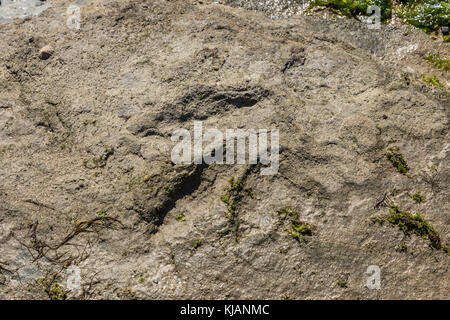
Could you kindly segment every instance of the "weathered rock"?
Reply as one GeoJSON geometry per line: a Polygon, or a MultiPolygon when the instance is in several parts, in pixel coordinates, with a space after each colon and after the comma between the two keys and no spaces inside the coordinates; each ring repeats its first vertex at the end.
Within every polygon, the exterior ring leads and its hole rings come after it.
{"type": "MultiPolygon", "coordinates": [[[[82,269],[82,284],[96,283],[95,290],[77,298],[96,299],[138,298],[309,299],[327,298],[390,299],[421,298],[449,299],[449,258],[444,249],[449,245],[448,90],[423,83],[423,75],[436,75],[449,82],[448,73],[433,68],[425,59],[429,52],[445,57],[449,44],[432,42],[426,34],[406,27],[382,26],[381,31],[369,30],[365,24],[349,19],[329,20],[305,16],[273,20],[262,13],[233,8],[208,1],[156,1],[112,0],[95,2],[83,8],[81,30],[68,30],[64,17],[68,3],[56,4],[34,20],[0,25],[0,231],[0,259],[11,270],[21,270],[0,288],[0,298],[49,298],[38,279],[73,265],[82,269]],[[260,176],[261,165],[177,164],[171,162],[172,134],[177,128],[193,131],[194,121],[202,121],[204,129],[278,129],[280,133],[280,168],[274,176],[260,176]],[[419,212],[435,231],[428,240],[402,231],[400,227],[381,218],[387,215],[392,201],[404,212],[419,212]],[[54,249],[75,227],[86,227],[59,250],[68,260],[50,262],[42,257],[36,261],[36,243],[47,243],[54,249]],[[404,175],[385,157],[390,147],[397,147],[410,169],[404,175]],[[368,265],[381,267],[381,290],[373,290],[365,287],[368,265]],[[36,58],[36,52],[47,43],[58,54],[44,62],[36,58]],[[419,191],[428,200],[417,205],[409,195],[419,191]],[[397,249],[403,243],[408,247],[407,253],[397,249]]],[[[63,271],[55,280],[65,288],[68,274],[63,271]]]]}

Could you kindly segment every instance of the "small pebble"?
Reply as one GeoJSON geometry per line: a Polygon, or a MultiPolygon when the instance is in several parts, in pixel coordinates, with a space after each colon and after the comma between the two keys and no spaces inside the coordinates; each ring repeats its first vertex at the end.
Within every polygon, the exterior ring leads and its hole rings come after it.
{"type": "Polygon", "coordinates": [[[52,47],[50,46],[44,46],[39,52],[39,58],[42,60],[46,60],[52,56],[53,52],[54,52],[52,47]]]}

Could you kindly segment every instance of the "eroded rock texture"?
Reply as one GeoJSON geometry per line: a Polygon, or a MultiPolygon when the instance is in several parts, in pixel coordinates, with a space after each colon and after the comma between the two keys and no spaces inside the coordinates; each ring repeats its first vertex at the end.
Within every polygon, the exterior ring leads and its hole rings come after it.
{"type": "Polygon", "coordinates": [[[0,298],[138,298],[143,299],[178,298],[277,299],[360,298],[364,299],[449,298],[449,259],[445,250],[450,243],[448,202],[449,104],[447,87],[439,88],[423,83],[421,76],[435,74],[448,80],[448,74],[434,69],[424,58],[429,53],[448,55],[448,44],[434,42],[425,33],[406,27],[383,26],[381,30],[369,30],[365,24],[349,19],[328,20],[302,16],[273,20],[265,14],[206,1],[94,1],[83,7],[80,30],[69,29],[66,24],[66,3],[57,2],[38,17],[0,25],[0,284],[0,298]],[[204,128],[231,129],[280,129],[280,167],[277,175],[260,176],[261,165],[173,165],[171,133],[178,128],[192,129],[195,120],[202,120],[204,128]],[[436,232],[422,238],[416,235],[412,226],[407,236],[395,223],[384,221],[393,203],[403,212],[419,213],[436,232]],[[368,265],[381,267],[381,290],[371,290],[365,287],[368,265]],[[395,146],[408,164],[408,174],[401,174],[385,156],[395,146]],[[72,265],[81,268],[82,290],[67,291],[68,270],[72,265]],[[311,232],[294,237],[292,231],[296,219],[311,226],[311,232]],[[39,58],[41,48],[51,46],[53,54],[44,60],[39,58]],[[419,191],[427,202],[416,203],[411,197],[419,191]],[[441,248],[432,245],[439,236],[441,248]]]}

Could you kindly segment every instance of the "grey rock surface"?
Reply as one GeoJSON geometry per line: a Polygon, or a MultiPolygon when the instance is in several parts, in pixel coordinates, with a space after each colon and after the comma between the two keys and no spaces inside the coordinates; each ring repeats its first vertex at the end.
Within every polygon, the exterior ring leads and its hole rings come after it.
{"type": "Polygon", "coordinates": [[[449,86],[438,88],[422,82],[423,75],[436,75],[449,82],[448,73],[434,69],[424,58],[430,53],[448,57],[448,44],[435,42],[424,33],[405,26],[384,26],[379,30],[369,30],[364,23],[348,19],[325,20],[319,17],[295,16],[288,19],[272,19],[263,13],[206,1],[177,0],[169,1],[94,1],[81,8],[82,19],[79,31],[66,27],[67,2],[58,2],[37,17],[0,25],[0,184],[0,298],[137,299],[449,299],[449,256],[445,249],[450,243],[449,214],[449,86]],[[261,165],[176,165],[171,162],[172,134],[179,127],[192,131],[194,120],[202,120],[204,128],[231,129],[280,129],[280,169],[275,176],[261,176],[261,165]],[[385,195],[403,211],[420,212],[440,237],[442,249],[434,248],[426,238],[406,234],[386,221],[380,224],[373,221],[390,213],[380,200],[385,195]],[[311,224],[311,234],[295,238],[285,230],[291,228],[290,215],[283,220],[277,211],[288,207],[305,223],[311,224]],[[391,147],[398,147],[408,164],[409,176],[399,173],[385,156],[391,147]],[[368,266],[377,265],[381,270],[381,288],[375,291],[366,287],[368,266]],[[81,290],[68,290],[68,266],[80,267],[81,290]],[[242,189],[230,191],[234,214],[231,220],[225,199],[231,178],[241,182],[242,189]],[[39,59],[39,50],[50,45],[54,53],[46,60],[39,59]],[[417,204],[409,197],[420,190],[427,202],[417,204]]]}

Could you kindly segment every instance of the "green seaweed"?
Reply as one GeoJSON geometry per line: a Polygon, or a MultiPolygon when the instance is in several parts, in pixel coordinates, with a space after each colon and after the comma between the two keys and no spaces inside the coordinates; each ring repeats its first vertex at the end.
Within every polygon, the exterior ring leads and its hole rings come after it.
{"type": "MultiPolygon", "coordinates": [[[[436,31],[441,27],[450,25],[450,0],[402,0],[393,2],[392,0],[311,0],[309,8],[313,8],[319,6],[325,6],[333,9],[338,13],[345,16],[372,16],[372,13],[368,12],[369,6],[379,6],[381,16],[380,18],[382,22],[386,22],[393,16],[399,17],[403,22],[416,27],[426,32],[436,31]]],[[[444,36],[444,42],[450,42],[450,36],[444,36]]]]}
{"type": "Polygon", "coordinates": [[[277,214],[280,220],[284,220],[288,217],[297,217],[298,215],[298,213],[291,208],[287,207],[280,208],[282,209],[277,210],[277,214]]]}
{"type": "Polygon", "coordinates": [[[242,180],[237,180],[236,182],[233,176],[229,181],[230,185],[228,188],[225,188],[225,193],[221,198],[222,202],[226,204],[228,210],[226,215],[229,220],[234,221],[236,217],[236,201],[240,196],[241,191],[244,189],[242,180]]]}
{"type": "Polygon", "coordinates": [[[101,210],[97,212],[97,215],[98,217],[104,219],[102,220],[107,220],[107,215],[108,217],[107,211],[105,209],[101,209],[101,210]]]}
{"type": "Polygon", "coordinates": [[[428,84],[438,87],[443,87],[443,86],[440,81],[435,75],[431,77],[423,75],[423,81],[428,84]]]}
{"type": "Polygon", "coordinates": [[[306,235],[312,235],[311,228],[310,224],[301,221],[293,220],[291,224],[291,229],[286,229],[287,233],[290,235],[295,239],[300,239],[301,236],[306,235]]]}
{"type": "Polygon", "coordinates": [[[130,288],[119,288],[115,290],[116,295],[118,298],[122,298],[126,297],[130,299],[136,299],[136,292],[135,292],[130,288]]]}
{"type": "Polygon", "coordinates": [[[400,174],[407,175],[409,168],[404,157],[400,152],[398,147],[391,147],[386,154],[386,157],[392,164],[397,170],[400,174]]]}
{"type": "Polygon", "coordinates": [[[286,219],[289,219],[290,225],[291,226],[285,229],[287,233],[295,239],[298,240],[303,236],[307,235],[310,236],[312,235],[312,230],[310,224],[299,220],[299,213],[291,208],[287,207],[283,207],[276,212],[281,224],[283,224],[286,219]]]}
{"type": "Polygon", "coordinates": [[[442,70],[446,71],[450,70],[450,60],[446,59],[443,59],[430,53],[429,53],[427,57],[426,58],[427,61],[436,68],[442,70]]]}
{"type": "Polygon", "coordinates": [[[171,195],[175,189],[174,188],[173,186],[167,186],[165,189],[165,195],[171,195]]]}
{"type": "Polygon", "coordinates": [[[202,244],[202,241],[200,240],[196,240],[192,245],[193,249],[195,250],[199,248],[202,244]]]}
{"type": "Polygon", "coordinates": [[[401,242],[403,243],[400,243],[398,250],[401,252],[406,253],[408,249],[408,248],[405,242],[401,242]]]}
{"type": "Polygon", "coordinates": [[[436,249],[442,249],[440,237],[436,231],[419,213],[413,214],[409,212],[402,212],[399,207],[392,203],[389,215],[386,220],[390,223],[397,226],[406,235],[413,233],[420,237],[424,239],[429,239],[432,247],[436,249]]]}
{"type": "Polygon", "coordinates": [[[417,204],[424,203],[426,202],[426,200],[424,196],[420,194],[420,190],[418,190],[417,193],[413,194],[414,195],[408,194],[411,199],[417,204]]]}
{"type": "Polygon", "coordinates": [[[443,247],[443,251],[448,255],[450,255],[450,246],[444,245],[443,247]]]}
{"type": "Polygon", "coordinates": [[[245,191],[250,198],[253,199],[254,199],[254,194],[252,188],[249,188],[245,189],[245,191]]]}
{"type": "Polygon", "coordinates": [[[443,26],[448,26],[450,23],[450,1],[436,0],[410,0],[408,1],[401,1],[405,3],[397,7],[396,14],[406,22],[426,32],[432,32],[443,26]]]}
{"type": "Polygon", "coordinates": [[[378,6],[380,9],[381,17],[381,21],[386,21],[391,17],[392,11],[392,0],[313,0],[310,5],[310,8],[317,6],[324,6],[332,8],[342,15],[347,16],[356,16],[360,15],[367,16],[373,14],[368,12],[368,8],[371,6],[378,6]]]}
{"type": "Polygon", "coordinates": [[[186,220],[185,217],[185,215],[181,213],[182,214],[177,214],[175,218],[177,221],[182,222],[186,220]]]}
{"type": "Polygon", "coordinates": [[[57,283],[52,283],[47,280],[48,279],[41,278],[43,279],[39,279],[39,283],[42,285],[50,300],[54,300],[59,301],[66,300],[68,292],[64,289],[64,287],[57,283]]]}

